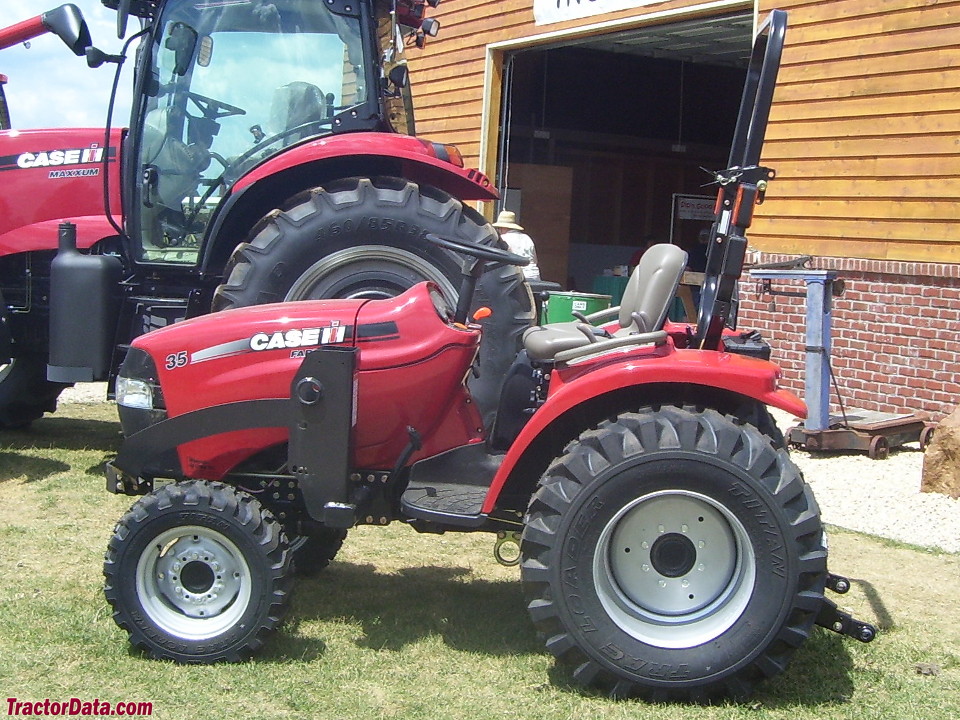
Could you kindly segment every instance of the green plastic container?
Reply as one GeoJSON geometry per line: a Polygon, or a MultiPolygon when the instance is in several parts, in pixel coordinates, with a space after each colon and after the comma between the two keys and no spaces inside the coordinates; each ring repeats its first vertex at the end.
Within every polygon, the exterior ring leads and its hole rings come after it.
{"type": "Polygon", "coordinates": [[[542,314],[542,323],[564,322],[576,319],[571,312],[575,311],[587,315],[609,308],[611,304],[611,295],[606,295],[576,292],[551,292],[545,304],[542,314]]]}

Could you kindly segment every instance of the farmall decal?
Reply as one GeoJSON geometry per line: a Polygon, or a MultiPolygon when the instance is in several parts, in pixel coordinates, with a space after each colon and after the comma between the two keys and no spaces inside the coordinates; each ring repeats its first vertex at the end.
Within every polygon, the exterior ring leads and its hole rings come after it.
{"type": "Polygon", "coordinates": [[[49,151],[27,152],[22,153],[17,157],[16,164],[20,169],[31,169],[48,167],[55,168],[67,168],[50,170],[48,178],[55,179],[74,177],[97,176],[100,172],[100,166],[88,167],[70,167],[68,166],[87,165],[102,163],[104,155],[104,148],[95,145],[85,148],[63,149],[49,151]]]}

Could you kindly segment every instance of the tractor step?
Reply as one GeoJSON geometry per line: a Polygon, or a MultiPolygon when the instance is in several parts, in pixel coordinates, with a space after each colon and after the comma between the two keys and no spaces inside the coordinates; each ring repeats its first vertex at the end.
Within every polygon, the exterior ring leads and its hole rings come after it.
{"type": "Polygon", "coordinates": [[[404,511],[410,517],[444,524],[468,527],[478,527],[486,521],[486,516],[481,513],[490,485],[503,457],[489,455],[483,442],[452,449],[440,455],[416,463],[411,467],[410,480],[401,498],[401,504],[404,511]]]}

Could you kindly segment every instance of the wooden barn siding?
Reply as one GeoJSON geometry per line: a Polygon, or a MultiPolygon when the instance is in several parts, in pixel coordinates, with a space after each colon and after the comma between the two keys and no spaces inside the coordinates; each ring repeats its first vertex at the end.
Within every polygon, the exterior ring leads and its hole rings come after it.
{"type": "Polygon", "coordinates": [[[927,0],[763,0],[761,12],[779,6],[790,13],[787,40],[763,161],[779,173],[750,233],[752,244],[764,251],[825,256],[960,263],[960,2],[931,2],[927,0]]]}
{"type": "Polygon", "coordinates": [[[519,38],[668,10],[695,7],[704,3],[685,0],[652,4],[647,7],[583,19],[579,21],[538,26],[533,22],[532,0],[447,0],[429,13],[441,22],[439,37],[429,39],[425,50],[410,50],[409,57],[419,135],[432,140],[457,144],[468,165],[476,167],[480,164],[480,129],[484,90],[483,83],[487,45],[519,38]]]}

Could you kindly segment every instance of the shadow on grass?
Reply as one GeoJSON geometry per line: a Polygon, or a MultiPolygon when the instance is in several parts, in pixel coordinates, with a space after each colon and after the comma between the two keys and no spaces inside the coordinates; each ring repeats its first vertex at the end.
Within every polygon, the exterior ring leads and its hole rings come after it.
{"type": "MultiPolygon", "coordinates": [[[[360,625],[361,631],[355,642],[359,647],[396,651],[428,637],[440,637],[450,649],[499,657],[546,654],[527,613],[519,581],[472,579],[469,569],[453,567],[412,567],[396,573],[380,573],[373,565],[336,562],[315,579],[299,581],[294,604],[277,646],[277,659],[317,658],[326,650],[323,642],[296,635],[301,624],[316,621],[360,625]]],[[[757,687],[757,692],[741,704],[749,707],[786,708],[793,706],[846,705],[853,695],[853,663],[847,647],[851,640],[815,627],[809,640],[797,651],[785,673],[757,687]]],[[[558,662],[548,674],[552,687],[575,694],[600,695],[605,693],[580,687],[571,679],[572,668],[558,662]]]]}
{"type": "Polygon", "coordinates": [[[59,417],[43,417],[34,422],[29,429],[21,430],[6,430],[0,433],[0,446],[7,450],[37,449],[78,450],[98,450],[111,453],[117,452],[121,441],[119,423],[100,420],[59,417]]]}
{"type": "Polygon", "coordinates": [[[848,649],[849,644],[855,641],[824,629],[814,628],[810,638],[795,654],[787,671],[772,681],[760,686],[754,700],[765,708],[787,708],[798,705],[844,705],[850,702],[855,690],[852,678],[853,662],[848,649]]]}
{"type": "Polygon", "coordinates": [[[41,481],[59,473],[70,470],[71,466],[67,463],[47,458],[34,457],[13,452],[0,452],[0,483],[22,478],[25,482],[30,483],[41,481]]]}
{"type": "Polygon", "coordinates": [[[372,565],[335,562],[317,578],[299,581],[292,610],[287,621],[287,629],[295,631],[299,624],[307,621],[338,622],[361,625],[362,634],[356,641],[359,646],[374,649],[397,650],[426,638],[439,635],[447,646],[458,650],[497,656],[541,653],[543,649],[528,618],[520,585],[517,581],[493,581],[471,578],[469,569],[450,567],[417,567],[404,569],[398,573],[381,573],[372,565]]]}

